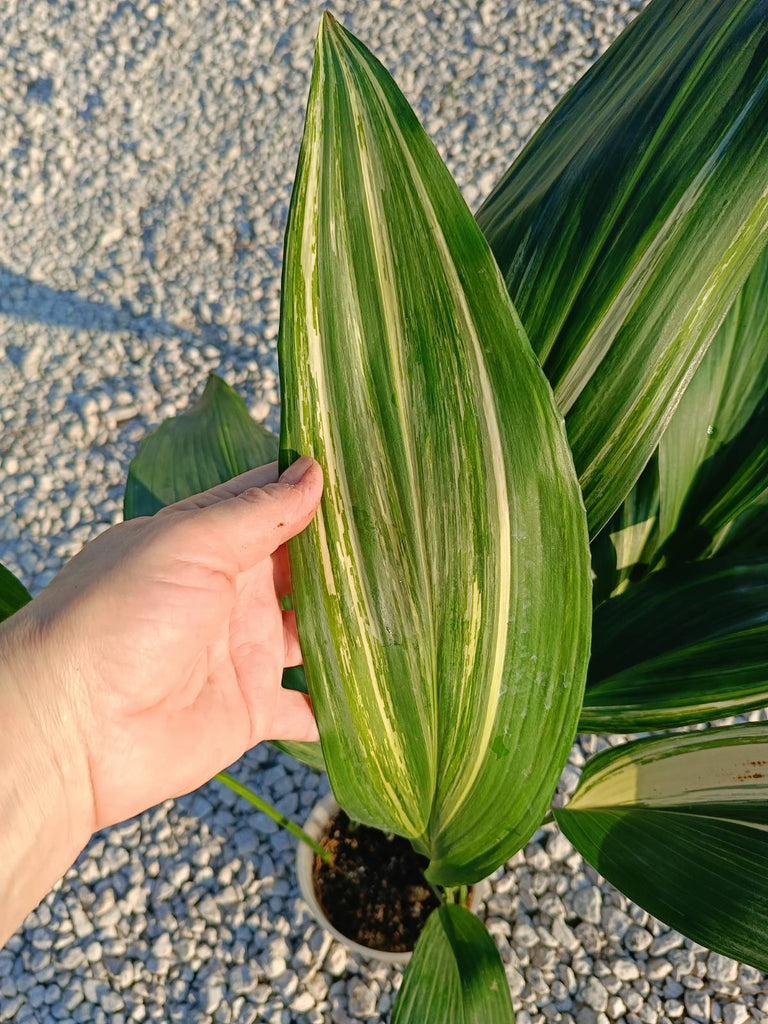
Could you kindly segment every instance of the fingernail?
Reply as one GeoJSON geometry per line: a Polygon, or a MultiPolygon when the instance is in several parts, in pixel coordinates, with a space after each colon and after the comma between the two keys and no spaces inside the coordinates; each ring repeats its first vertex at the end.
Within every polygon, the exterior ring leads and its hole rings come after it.
{"type": "Polygon", "coordinates": [[[312,465],[314,460],[308,456],[302,456],[284,471],[280,478],[280,482],[294,485],[300,482],[312,465]]]}

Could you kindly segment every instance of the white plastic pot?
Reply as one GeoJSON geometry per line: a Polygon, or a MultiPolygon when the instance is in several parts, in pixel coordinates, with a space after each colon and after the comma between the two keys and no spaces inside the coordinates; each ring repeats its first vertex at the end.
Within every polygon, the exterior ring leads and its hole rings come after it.
{"type": "MultiPolygon", "coordinates": [[[[341,932],[329,921],[316,896],[313,879],[314,851],[305,843],[299,841],[297,853],[297,872],[299,887],[302,895],[317,921],[338,941],[342,943],[353,953],[389,964],[406,964],[411,956],[411,952],[387,952],[365,946],[350,939],[341,932]]],[[[328,794],[316,804],[303,827],[310,837],[319,841],[328,825],[340,809],[338,804],[332,794],[328,794]]],[[[487,890],[487,882],[483,881],[473,886],[470,898],[469,909],[476,912],[487,890]]]]}

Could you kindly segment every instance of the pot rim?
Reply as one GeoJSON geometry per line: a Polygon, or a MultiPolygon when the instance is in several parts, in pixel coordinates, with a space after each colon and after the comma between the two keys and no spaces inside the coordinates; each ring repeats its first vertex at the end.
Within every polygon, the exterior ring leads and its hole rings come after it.
{"type": "MultiPolygon", "coordinates": [[[[342,943],[355,954],[390,964],[406,964],[412,956],[412,951],[398,952],[389,952],[365,946],[346,936],[333,925],[325,914],[315,893],[313,877],[313,869],[315,853],[307,844],[299,841],[297,851],[296,868],[300,892],[318,923],[338,941],[342,943]]],[[[303,826],[304,830],[315,840],[319,840],[329,822],[341,808],[331,792],[316,803],[303,826]]],[[[470,911],[476,913],[487,889],[487,883],[479,882],[473,886],[469,906],[470,911]]]]}

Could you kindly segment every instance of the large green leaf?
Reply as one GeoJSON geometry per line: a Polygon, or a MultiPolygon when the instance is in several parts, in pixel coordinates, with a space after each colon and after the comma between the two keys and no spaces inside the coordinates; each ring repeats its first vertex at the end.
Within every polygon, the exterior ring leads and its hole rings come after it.
{"type": "Polygon", "coordinates": [[[668,561],[689,558],[710,550],[721,529],[749,506],[765,487],[768,476],[768,249],[764,250],[680,402],[659,446],[660,493],[660,540],[668,539],[663,551],[668,561]]]}
{"type": "Polygon", "coordinates": [[[124,498],[124,517],[150,516],[165,506],[220,484],[250,469],[275,461],[278,453],[278,441],[274,434],[254,421],[241,398],[218,376],[211,374],[201,397],[188,411],[166,420],[142,442],[130,466],[124,498]]]}
{"type": "Polygon", "coordinates": [[[712,720],[768,705],[768,556],[761,561],[741,564],[730,559],[714,559],[674,569],[663,569],[595,610],[592,653],[580,726],[581,731],[626,733],[712,720]]]}
{"type": "Polygon", "coordinates": [[[394,1008],[391,1024],[514,1024],[514,1014],[506,974],[496,946],[484,926],[473,914],[456,905],[448,905],[433,911],[418,941],[406,971],[394,1008]]]}
{"type": "MultiPolygon", "coordinates": [[[[274,435],[253,420],[241,398],[221,378],[211,374],[201,397],[188,411],[165,421],[142,442],[130,466],[124,499],[124,517],[150,516],[163,507],[220,484],[250,469],[277,460],[278,440],[274,435]]],[[[319,743],[281,742],[273,744],[316,770],[325,770],[319,743]]],[[[301,667],[287,670],[290,689],[301,689],[301,667]]]]}
{"type": "Polygon", "coordinates": [[[296,610],[309,684],[334,793],[352,817],[410,838],[431,860],[430,879],[446,885],[475,881],[512,855],[539,825],[571,742],[581,699],[590,624],[588,554],[585,516],[561,421],[486,243],[444,165],[388,73],[362,45],[326,16],[319,35],[305,130],[287,230],[280,343],[283,404],[281,456],[287,463],[296,451],[314,454],[325,470],[325,489],[319,512],[306,531],[289,543],[296,610]]]}
{"type": "Polygon", "coordinates": [[[678,400],[768,238],[768,0],[686,0],[654,0],[566,96],[503,178],[477,216],[493,249],[522,320],[564,411],[593,536],[608,520],[638,477],[660,438],[678,400]]]}
{"type": "Polygon", "coordinates": [[[23,585],[12,572],[0,563],[0,622],[9,617],[31,600],[31,596],[23,585]]]}
{"type": "Polygon", "coordinates": [[[768,724],[742,725],[640,741],[606,751],[588,763],[579,786],[567,808],[555,810],[555,818],[569,840],[601,874],[651,914],[703,945],[764,970],[768,970],[768,724]]]}

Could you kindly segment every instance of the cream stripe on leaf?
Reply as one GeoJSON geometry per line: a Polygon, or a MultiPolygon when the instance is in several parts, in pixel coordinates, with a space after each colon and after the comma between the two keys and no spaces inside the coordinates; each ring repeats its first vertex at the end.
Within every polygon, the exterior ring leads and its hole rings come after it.
{"type": "Polygon", "coordinates": [[[477,215],[504,274],[510,293],[564,413],[593,537],[608,521],[640,475],[712,339],[768,239],[768,0],[654,0],[571,90],[524,149],[477,215]]]}
{"type": "Polygon", "coordinates": [[[323,465],[326,486],[321,507],[310,528],[289,544],[296,610],[308,680],[334,793],[353,818],[405,835],[431,859],[430,879],[443,885],[476,881],[525,843],[545,812],[575,729],[589,646],[590,612],[586,519],[561,420],[486,244],[443,163],[389,75],[361,44],[326,16],[319,34],[305,130],[287,230],[280,337],[283,408],[281,459],[309,452],[323,465]]]}
{"type": "Polygon", "coordinates": [[[697,942],[763,970],[768,970],[768,725],[762,722],[639,741],[605,751],[588,763],[576,792],[567,807],[555,811],[556,820],[570,841],[597,870],[640,906],[697,942]]]}
{"type": "Polygon", "coordinates": [[[710,553],[724,527],[755,500],[768,483],[768,248],[764,249],[679,404],[659,444],[660,494],[660,540],[666,542],[662,554],[667,563],[679,562],[710,553]]]}

